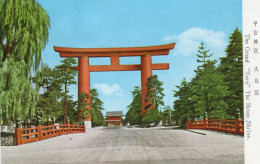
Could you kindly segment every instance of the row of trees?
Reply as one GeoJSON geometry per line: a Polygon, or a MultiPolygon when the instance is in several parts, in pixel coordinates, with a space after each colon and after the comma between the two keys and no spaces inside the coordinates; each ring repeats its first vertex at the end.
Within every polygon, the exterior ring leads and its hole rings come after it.
{"type": "Polygon", "coordinates": [[[143,119],[141,115],[142,112],[141,93],[140,87],[135,87],[132,92],[133,100],[129,106],[125,121],[131,124],[141,125],[143,124],[158,123],[161,119],[164,124],[170,124],[173,120],[185,127],[188,118],[192,120],[197,119],[209,118],[210,119],[234,119],[243,116],[243,84],[242,37],[241,32],[236,28],[229,38],[230,38],[229,43],[225,51],[227,56],[220,58],[220,62],[211,59],[212,55],[205,47],[203,43],[199,46],[197,56],[198,67],[195,71],[195,76],[191,78],[191,81],[188,81],[184,78],[181,83],[174,92],[174,96],[176,99],[172,110],[170,106],[163,107],[164,105],[163,99],[164,95],[162,86],[162,82],[158,80],[158,76],[154,75],[149,78],[147,84],[148,89],[147,92],[146,100],[149,104],[146,108],[152,107],[146,114],[143,119]],[[159,110],[163,108],[163,111],[159,110]]]}
{"type": "Polygon", "coordinates": [[[216,60],[212,60],[211,57],[214,54],[209,54],[209,50],[206,49],[202,42],[198,50],[197,57],[198,57],[197,61],[199,65],[195,71],[195,75],[189,82],[184,78],[181,83],[174,92],[174,97],[178,98],[174,102],[174,111],[173,115],[176,120],[180,120],[183,126],[186,125],[187,118],[193,120],[196,118],[201,119],[205,118],[214,119],[234,119],[243,116],[243,88],[242,45],[242,35],[240,31],[236,28],[229,38],[230,38],[229,43],[225,51],[227,56],[220,58],[219,64],[216,60]]]}

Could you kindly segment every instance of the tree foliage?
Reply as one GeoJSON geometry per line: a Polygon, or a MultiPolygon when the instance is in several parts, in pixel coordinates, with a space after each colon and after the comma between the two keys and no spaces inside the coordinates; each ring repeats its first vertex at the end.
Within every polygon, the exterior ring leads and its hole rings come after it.
{"type": "Polygon", "coordinates": [[[36,121],[40,123],[45,123],[49,121],[49,119],[53,119],[55,118],[58,120],[62,115],[62,108],[61,99],[63,94],[62,93],[62,85],[63,84],[58,81],[59,74],[57,70],[56,69],[52,69],[46,64],[44,64],[41,69],[41,70],[37,71],[36,76],[35,74],[34,81],[35,85],[39,87],[41,91],[39,98],[37,102],[36,111],[36,121]]]}
{"type": "Polygon", "coordinates": [[[172,123],[172,119],[173,113],[171,107],[169,105],[165,106],[165,107],[162,114],[162,124],[165,125],[171,125],[172,123]]]}
{"type": "Polygon", "coordinates": [[[1,0],[0,3],[0,43],[2,51],[3,52],[0,58],[3,63],[7,58],[12,56],[16,61],[20,61],[24,60],[27,65],[27,70],[29,73],[31,65],[38,69],[41,59],[41,51],[45,46],[48,40],[48,31],[50,27],[50,19],[46,12],[39,3],[34,0],[1,0]]]}
{"type": "Polygon", "coordinates": [[[210,119],[211,118],[226,119],[231,118],[227,113],[228,108],[227,104],[224,100],[224,97],[228,95],[229,94],[227,85],[224,81],[224,76],[213,67],[212,67],[203,71],[203,73],[197,79],[193,81],[193,84],[191,88],[192,90],[192,94],[191,101],[194,102],[195,111],[197,116],[202,116],[206,117],[207,113],[210,119]],[[218,114],[221,113],[221,115],[218,114]]]}
{"type": "Polygon", "coordinates": [[[241,31],[240,31],[236,28],[229,38],[229,44],[226,49],[226,56],[222,58],[221,59],[221,63],[219,69],[224,75],[224,81],[228,83],[230,94],[224,98],[227,103],[229,108],[228,114],[238,117],[238,109],[243,117],[243,59],[242,48],[243,50],[242,41],[242,36],[241,31]]]}
{"type": "Polygon", "coordinates": [[[133,91],[132,92],[133,99],[130,105],[128,105],[128,112],[126,114],[125,121],[126,123],[130,123],[132,125],[141,125],[142,123],[142,104],[141,95],[141,91],[139,86],[135,86],[133,91]]]}
{"type": "Polygon", "coordinates": [[[103,106],[103,102],[100,100],[98,96],[99,96],[97,90],[93,88],[90,92],[91,94],[90,93],[91,99],[91,117],[92,125],[94,126],[98,126],[105,125],[105,120],[103,115],[102,110],[104,110],[103,106]]]}
{"type": "Polygon", "coordinates": [[[35,110],[35,106],[37,101],[38,95],[35,91],[31,84],[31,78],[28,78],[25,67],[28,67],[24,61],[16,62],[12,59],[7,59],[4,63],[0,63],[0,78],[1,76],[0,85],[0,110],[2,119],[5,124],[7,124],[11,121],[15,122],[21,120],[29,119],[33,117],[35,110]]]}
{"type": "Polygon", "coordinates": [[[206,50],[202,42],[201,45],[198,50],[199,54],[197,54],[198,58],[202,58],[202,60],[198,59],[197,61],[203,65],[198,66],[197,70],[195,72],[197,73],[195,78],[193,79],[192,84],[191,91],[192,89],[192,95],[191,99],[194,103],[195,111],[198,115],[203,115],[205,118],[207,113],[209,117],[210,118],[221,118],[223,119],[230,118],[226,111],[227,111],[228,107],[225,101],[224,102],[224,97],[228,95],[229,94],[228,89],[227,83],[225,82],[224,81],[224,75],[223,75],[217,70],[215,66],[216,60],[210,60],[211,55],[213,54],[207,55],[208,51],[210,50],[206,50]],[[221,115],[218,114],[221,113],[221,115]]]}
{"type": "MultiPolygon", "coordinates": [[[[73,124],[77,124],[77,117],[78,113],[76,104],[77,104],[77,101],[74,101],[70,98],[68,98],[67,101],[67,115],[66,113],[67,119],[67,123],[73,124]]],[[[64,120],[63,119],[63,117],[60,117],[60,121],[64,120]]],[[[63,116],[63,112],[61,112],[61,116],[63,116]]]]}
{"type": "Polygon", "coordinates": [[[64,124],[66,124],[66,107],[68,95],[68,87],[72,84],[76,84],[75,77],[77,73],[76,70],[73,70],[72,67],[74,67],[76,63],[77,63],[75,59],[70,57],[71,58],[66,58],[60,62],[62,63],[62,64],[55,67],[56,70],[57,68],[58,76],[58,81],[63,85],[64,85],[63,103],[64,115],[64,124]]]}
{"type": "Polygon", "coordinates": [[[153,123],[158,124],[159,122],[162,118],[162,114],[160,110],[160,107],[164,105],[163,97],[166,95],[163,92],[164,89],[162,88],[163,82],[162,82],[159,80],[157,75],[152,75],[154,76],[149,77],[147,81],[147,92],[145,100],[148,104],[146,108],[150,110],[147,111],[145,115],[145,116],[142,120],[143,123],[148,124],[153,123]],[[149,109],[150,107],[152,109],[149,109]]]}
{"type": "Polygon", "coordinates": [[[39,3],[33,0],[1,0],[0,3],[0,66],[0,85],[1,113],[6,123],[13,121],[19,121],[32,118],[36,109],[36,103],[38,96],[38,88],[32,84],[31,74],[32,66],[36,71],[41,61],[41,52],[48,40],[48,31],[50,27],[49,17],[45,11],[40,5],[39,3]]]}
{"type": "MultiPolygon", "coordinates": [[[[38,102],[37,101],[35,121],[41,124],[49,124],[49,120],[54,121],[61,123],[66,119],[66,123],[76,123],[78,119],[85,120],[90,113],[86,108],[89,104],[86,103],[88,98],[87,94],[81,94],[78,101],[72,101],[73,96],[68,94],[68,90],[66,89],[66,85],[70,85],[75,83],[74,79],[76,74],[69,72],[69,68],[64,67],[70,64],[65,64],[65,66],[61,65],[54,67],[56,68],[51,68],[45,63],[41,69],[42,70],[37,71],[36,75],[34,78],[35,85],[39,87],[41,91],[38,102]],[[64,105],[66,108],[66,113],[64,113],[64,105]]],[[[70,60],[65,60],[66,63],[70,60]]]]}
{"type": "Polygon", "coordinates": [[[163,116],[162,117],[162,112],[159,110],[155,108],[148,110],[145,115],[145,116],[142,120],[142,121],[144,125],[149,124],[150,124],[154,123],[155,125],[159,123],[161,120],[163,116]]]}
{"type": "Polygon", "coordinates": [[[159,81],[158,76],[159,75],[152,75],[152,76],[148,78],[147,83],[147,92],[146,96],[145,101],[149,103],[145,108],[147,109],[151,107],[152,106],[154,106],[154,108],[159,109],[161,105],[162,107],[164,104],[163,97],[166,95],[163,92],[164,89],[162,88],[163,82],[159,81]]]}
{"type": "Polygon", "coordinates": [[[174,118],[177,122],[180,121],[181,125],[181,126],[185,126],[188,119],[190,118],[194,118],[195,116],[195,109],[191,100],[192,93],[191,88],[191,83],[186,81],[186,79],[184,78],[179,86],[175,86],[177,87],[177,90],[174,91],[174,97],[178,98],[174,101],[174,110],[175,108],[174,114],[174,118]]]}

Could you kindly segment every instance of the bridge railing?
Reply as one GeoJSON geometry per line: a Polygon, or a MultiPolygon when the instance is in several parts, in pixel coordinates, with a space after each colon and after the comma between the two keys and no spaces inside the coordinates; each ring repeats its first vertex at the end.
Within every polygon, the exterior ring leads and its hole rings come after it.
{"type": "Polygon", "coordinates": [[[235,134],[244,135],[244,121],[240,119],[232,120],[214,119],[203,119],[205,120],[193,121],[191,122],[189,119],[187,122],[187,129],[196,129],[213,130],[218,131],[235,134]]]}
{"type": "Polygon", "coordinates": [[[31,128],[16,128],[15,132],[16,138],[16,145],[19,145],[29,143],[46,139],[62,135],[66,134],[77,133],[85,133],[85,126],[79,125],[74,125],[66,124],[64,125],[59,125],[43,126],[39,126],[31,128]]]}

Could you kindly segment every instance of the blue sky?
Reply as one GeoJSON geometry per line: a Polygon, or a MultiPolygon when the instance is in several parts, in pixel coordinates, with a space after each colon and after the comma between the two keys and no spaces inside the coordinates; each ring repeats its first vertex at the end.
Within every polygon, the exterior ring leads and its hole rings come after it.
{"type": "MultiPolygon", "coordinates": [[[[130,47],[149,46],[167,44],[172,42],[176,42],[175,50],[171,50],[169,56],[153,56],[152,63],[170,63],[170,70],[153,71],[153,74],[158,74],[160,80],[164,82],[165,94],[165,105],[173,106],[173,92],[175,85],[179,85],[181,81],[184,77],[189,80],[194,74],[193,70],[196,69],[196,51],[201,41],[204,42],[206,47],[209,49],[215,59],[225,55],[224,51],[228,43],[228,38],[237,26],[242,31],[242,4],[241,0],[229,0],[227,1],[213,0],[133,0],[129,1],[125,0],[66,0],[39,0],[39,2],[49,15],[51,20],[51,26],[48,43],[42,54],[42,61],[53,67],[59,64],[61,59],[58,54],[53,50],[53,46],[86,48],[103,47],[130,47]]],[[[132,102],[131,90],[136,86],[140,86],[141,73],[138,71],[128,71],[126,72],[94,72],[90,74],[91,78],[91,88],[98,88],[99,97],[104,103],[105,112],[108,110],[122,110],[126,114],[128,105],[132,102]]],[[[125,57],[120,59],[120,64],[140,64],[140,57],[125,57]]],[[[90,65],[96,65],[109,64],[110,60],[108,58],[90,59],[90,65]]],[[[70,94],[73,94],[76,101],[77,97],[77,85],[70,86],[70,94]]]]}

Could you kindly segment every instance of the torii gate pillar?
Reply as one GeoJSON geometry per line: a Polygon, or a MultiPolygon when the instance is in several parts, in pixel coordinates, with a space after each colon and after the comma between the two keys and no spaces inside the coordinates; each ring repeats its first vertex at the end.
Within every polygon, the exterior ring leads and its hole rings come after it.
{"type": "MultiPolygon", "coordinates": [[[[85,56],[83,56],[78,58],[78,100],[81,93],[86,93],[87,97],[88,95],[87,104],[89,104],[87,107],[87,108],[90,112],[91,107],[90,106],[90,79],[89,62],[89,58],[85,56]]],[[[85,124],[86,128],[91,128],[91,113],[88,118],[85,120],[85,124]]],[[[78,120],[81,120],[81,118],[78,118],[78,120]]],[[[80,116],[81,115],[77,116],[80,117],[80,116]]],[[[82,114],[84,114],[83,112],[82,114]]]]}
{"type": "MultiPolygon", "coordinates": [[[[152,70],[165,70],[169,69],[169,63],[160,63],[152,64],[152,56],[157,55],[168,55],[170,50],[174,48],[175,43],[170,43],[170,44],[154,46],[142,47],[132,47],[110,48],[76,48],[58,47],[54,46],[54,50],[60,54],[60,57],[78,57],[78,66],[73,69],[79,70],[78,77],[78,97],[82,93],[86,93],[89,97],[87,101],[88,104],[87,109],[89,110],[91,109],[90,104],[90,72],[116,71],[141,71],[142,105],[142,117],[144,117],[146,113],[152,106],[147,109],[145,107],[149,104],[145,102],[145,98],[147,93],[147,80],[152,74],[152,70]],[[120,65],[119,57],[128,57],[131,56],[141,56],[141,64],[125,65],[120,65]],[[111,61],[111,65],[89,65],[89,57],[110,57],[111,61]]],[[[85,121],[86,128],[91,128],[91,114],[85,121]]],[[[82,117],[77,121],[81,121],[82,117]]]]}
{"type": "Polygon", "coordinates": [[[146,112],[148,109],[144,108],[149,104],[146,102],[145,101],[147,90],[147,80],[151,75],[152,77],[152,59],[151,55],[145,54],[147,55],[141,56],[141,63],[142,67],[141,72],[141,85],[142,101],[142,117],[144,117],[146,112]]]}

